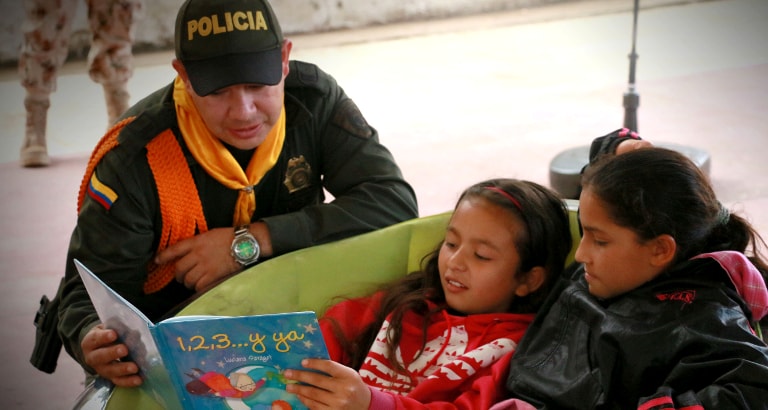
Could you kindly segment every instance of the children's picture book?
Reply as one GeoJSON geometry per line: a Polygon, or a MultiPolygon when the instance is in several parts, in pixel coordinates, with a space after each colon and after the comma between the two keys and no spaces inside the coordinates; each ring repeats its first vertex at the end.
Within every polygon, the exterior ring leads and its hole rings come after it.
{"type": "Polygon", "coordinates": [[[289,368],[301,369],[301,360],[305,358],[329,358],[315,312],[309,311],[246,316],[177,316],[153,323],[140,311],[102,281],[79,261],[74,261],[100,319],[106,328],[114,329],[128,348],[130,359],[138,364],[143,381],[142,388],[165,409],[307,409],[295,396],[285,390],[286,383],[293,383],[283,377],[282,372],[289,368]]]}

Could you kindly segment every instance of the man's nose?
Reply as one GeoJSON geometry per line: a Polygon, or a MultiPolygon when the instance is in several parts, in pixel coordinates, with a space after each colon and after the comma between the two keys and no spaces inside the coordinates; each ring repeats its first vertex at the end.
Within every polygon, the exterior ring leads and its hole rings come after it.
{"type": "Polygon", "coordinates": [[[256,106],[255,101],[250,94],[243,89],[236,88],[230,95],[229,103],[230,107],[229,111],[231,117],[241,120],[246,120],[251,118],[258,110],[256,106]]]}

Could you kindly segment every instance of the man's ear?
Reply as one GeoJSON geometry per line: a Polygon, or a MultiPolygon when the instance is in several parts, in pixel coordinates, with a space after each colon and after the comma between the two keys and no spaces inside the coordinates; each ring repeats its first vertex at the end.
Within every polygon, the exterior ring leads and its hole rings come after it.
{"type": "Polygon", "coordinates": [[[188,76],[184,66],[182,62],[177,59],[173,59],[172,62],[172,66],[175,70],[181,79],[186,83],[188,82],[188,76]]]}
{"type": "Polygon", "coordinates": [[[283,79],[289,75],[290,69],[289,70],[290,55],[292,48],[292,43],[289,39],[284,39],[283,44],[281,49],[282,63],[283,79]]]}
{"type": "Polygon", "coordinates": [[[663,234],[651,240],[651,259],[650,261],[651,265],[658,267],[665,267],[671,263],[674,259],[676,254],[676,241],[671,235],[663,234]]]}
{"type": "Polygon", "coordinates": [[[176,72],[177,72],[178,76],[182,81],[187,91],[191,95],[197,95],[194,90],[192,86],[185,68],[182,62],[177,59],[172,60],[172,65],[176,72]]]}
{"type": "Polygon", "coordinates": [[[519,297],[524,297],[540,288],[546,279],[546,272],[543,266],[536,266],[526,273],[525,273],[523,281],[519,283],[515,291],[515,295],[519,297]]]}

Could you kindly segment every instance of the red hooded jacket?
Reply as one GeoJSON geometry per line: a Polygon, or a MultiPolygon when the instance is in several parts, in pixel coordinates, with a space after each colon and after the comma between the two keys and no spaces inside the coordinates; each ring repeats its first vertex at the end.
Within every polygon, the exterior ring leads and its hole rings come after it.
{"type": "MultiPolygon", "coordinates": [[[[386,358],[385,333],[390,321],[385,321],[359,372],[372,391],[372,401],[369,409],[486,409],[501,399],[509,362],[521,337],[533,319],[533,314],[494,313],[459,316],[443,310],[431,316],[427,331],[426,346],[423,346],[423,317],[411,312],[404,316],[402,337],[397,350],[398,361],[407,369],[407,374],[398,373],[386,358]]],[[[348,340],[354,340],[360,331],[372,322],[382,296],[379,292],[373,296],[344,301],[331,307],[319,322],[332,360],[349,366],[349,360],[331,329],[331,319],[337,323],[348,340]]]]}

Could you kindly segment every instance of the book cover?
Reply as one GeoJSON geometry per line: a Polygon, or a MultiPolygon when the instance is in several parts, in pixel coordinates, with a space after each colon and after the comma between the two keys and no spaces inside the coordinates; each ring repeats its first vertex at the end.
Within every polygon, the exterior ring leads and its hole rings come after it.
{"type": "Polygon", "coordinates": [[[308,357],[328,359],[328,355],[315,313],[310,311],[234,317],[212,316],[180,316],[153,323],[135,307],[111,289],[81,263],[74,260],[100,318],[106,327],[116,330],[122,341],[128,346],[131,360],[137,363],[144,381],[142,388],[166,409],[306,409],[296,397],[285,390],[286,384],[291,382],[282,376],[282,371],[289,368],[301,368],[301,360],[308,357]]]}

